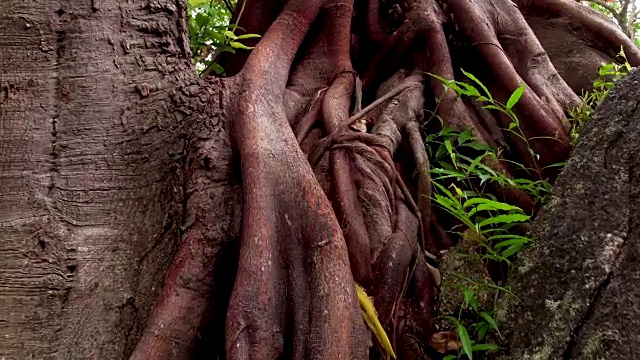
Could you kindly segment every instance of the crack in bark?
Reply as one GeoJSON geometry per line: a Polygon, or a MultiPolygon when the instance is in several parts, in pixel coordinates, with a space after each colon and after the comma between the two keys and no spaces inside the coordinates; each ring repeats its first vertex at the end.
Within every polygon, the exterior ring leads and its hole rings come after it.
{"type": "MultiPolygon", "coordinates": [[[[605,268],[608,266],[607,274],[604,280],[596,287],[592,300],[578,323],[573,329],[569,340],[561,357],[566,360],[571,359],[578,342],[578,338],[584,327],[591,319],[595,313],[598,304],[604,292],[611,283],[620,260],[625,248],[629,246],[627,241],[631,230],[630,218],[632,220],[632,210],[630,208],[626,223],[626,231],[622,237],[622,242],[618,247],[615,255],[609,264],[605,264],[605,268]]],[[[618,115],[624,119],[619,131],[613,136],[611,136],[605,148],[604,165],[604,169],[609,168],[609,160],[607,155],[614,153],[616,146],[620,146],[620,138],[627,126],[631,118],[630,114],[636,113],[640,104],[636,104],[630,111],[618,115]]],[[[633,183],[632,174],[634,173],[632,165],[627,168],[627,183],[630,188],[633,183]]]]}
{"type": "MultiPolygon", "coordinates": [[[[578,339],[585,325],[590,321],[596,310],[596,308],[604,292],[611,283],[612,280],[615,275],[615,271],[619,263],[620,258],[624,251],[623,251],[627,244],[627,240],[628,236],[626,234],[622,238],[622,242],[619,246],[616,256],[612,260],[610,264],[610,268],[605,278],[596,288],[592,297],[592,299],[582,317],[572,331],[568,342],[562,355],[562,359],[567,360],[571,360],[575,348],[577,345],[578,339]]],[[[627,217],[627,224],[628,222],[630,217],[627,217]]]]}
{"type": "MultiPolygon", "coordinates": [[[[55,186],[55,176],[59,173],[58,166],[58,160],[59,156],[57,152],[57,135],[58,137],[57,123],[60,118],[60,103],[65,94],[62,83],[62,77],[60,73],[61,60],[64,49],[64,43],[66,32],[62,30],[55,30],[56,38],[56,48],[54,53],[55,59],[54,63],[55,73],[55,87],[56,97],[54,105],[53,114],[51,121],[51,144],[49,178],[49,183],[47,186],[47,196],[49,196],[55,186]]],[[[59,17],[63,15],[60,14],[59,17]]]]}
{"type": "Polygon", "coordinates": [[[591,318],[595,312],[595,308],[601,297],[603,292],[611,282],[613,275],[613,270],[607,274],[607,276],[605,279],[596,289],[593,298],[584,314],[575,328],[573,329],[569,340],[562,355],[562,359],[567,360],[572,359],[572,355],[575,348],[577,344],[577,339],[582,329],[591,318]]]}

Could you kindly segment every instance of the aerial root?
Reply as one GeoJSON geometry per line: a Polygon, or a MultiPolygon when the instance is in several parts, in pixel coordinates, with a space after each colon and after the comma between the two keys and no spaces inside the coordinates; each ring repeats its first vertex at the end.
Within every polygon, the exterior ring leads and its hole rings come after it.
{"type": "MultiPolygon", "coordinates": [[[[361,283],[374,298],[378,314],[400,359],[421,359],[435,329],[433,317],[435,292],[441,276],[435,267],[439,253],[453,245],[438,212],[431,208],[430,161],[423,142],[425,95],[438,99],[435,115],[443,120],[443,125],[460,131],[471,129],[478,142],[500,149],[506,158],[523,160],[527,167],[541,170],[532,178],[553,178],[554,173],[540,168],[566,159],[570,148],[566,124],[561,121],[566,110],[578,102],[512,3],[506,0],[478,1],[446,0],[446,15],[437,0],[410,0],[403,3],[404,21],[392,36],[384,35],[380,1],[368,2],[364,40],[383,44],[363,72],[363,87],[367,101],[377,89],[377,96],[368,106],[349,117],[355,80],[350,55],[352,2],[340,0],[290,0],[250,55],[241,73],[229,82],[241,87],[230,127],[242,172],[244,203],[237,275],[232,291],[215,279],[224,245],[206,237],[205,228],[217,220],[208,218],[207,200],[216,196],[205,191],[205,169],[186,169],[200,175],[189,177],[187,208],[195,210],[195,220],[189,224],[160,296],[133,358],[167,359],[176,353],[188,355],[210,310],[212,295],[232,298],[226,311],[226,358],[259,358],[330,359],[367,357],[367,336],[355,296],[354,281],[361,283]],[[527,144],[504,131],[512,120],[471,101],[464,101],[429,73],[452,80],[458,73],[450,54],[459,46],[471,54],[480,54],[479,69],[489,70],[483,79],[502,104],[524,82],[528,87],[514,109],[524,136],[538,138],[527,144]],[[456,23],[456,48],[451,49],[443,27],[456,23]],[[285,105],[285,90],[300,97],[285,105]],[[306,34],[315,20],[321,30],[316,34],[306,34]],[[394,73],[382,85],[379,75],[385,76],[394,73]],[[506,22],[505,13],[517,15],[506,22]],[[530,156],[531,148],[540,157],[530,156]]],[[[493,193],[531,214],[535,203],[522,190],[496,188],[493,193]]],[[[543,0],[540,7],[569,12],[576,22],[589,23],[565,0],[543,0]]],[[[513,173],[504,158],[486,159],[486,165],[509,176],[513,173]]],[[[640,51],[630,47],[626,54],[633,65],[640,63],[640,51]]],[[[522,7],[534,12],[535,1],[515,0],[522,7]]],[[[255,15],[260,22],[271,15],[255,15]]],[[[271,5],[276,9],[284,2],[274,1],[271,5]]],[[[203,164],[198,158],[188,164],[203,164]]],[[[189,156],[207,153],[194,151],[189,156]]]]}
{"type": "MultiPolygon", "coordinates": [[[[510,93],[525,82],[516,69],[513,64],[533,83],[533,88],[527,87],[514,109],[521,119],[520,128],[527,139],[537,138],[527,144],[513,135],[508,136],[528,168],[539,169],[566,158],[570,149],[570,144],[560,114],[551,107],[558,102],[549,98],[545,104],[532,89],[544,89],[546,85],[535,83],[533,79],[560,78],[535,36],[520,13],[515,10],[511,2],[503,1],[493,2],[493,6],[484,8],[484,3],[480,4],[459,0],[446,0],[448,7],[462,32],[485,60],[496,81],[495,86],[510,93]],[[488,13],[489,10],[515,14],[508,23],[494,23],[492,13],[488,13]],[[521,41],[504,51],[501,42],[513,38],[521,41]],[[526,58],[527,64],[522,64],[520,58],[514,57],[523,51],[530,55],[526,58]],[[533,148],[539,159],[532,157],[529,147],[533,148]]],[[[559,88],[564,90],[560,95],[566,94],[578,104],[579,100],[562,80],[559,88]]],[[[507,128],[510,121],[501,115],[500,127],[507,128]]],[[[545,94],[549,97],[555,94],[545,94]]]]}

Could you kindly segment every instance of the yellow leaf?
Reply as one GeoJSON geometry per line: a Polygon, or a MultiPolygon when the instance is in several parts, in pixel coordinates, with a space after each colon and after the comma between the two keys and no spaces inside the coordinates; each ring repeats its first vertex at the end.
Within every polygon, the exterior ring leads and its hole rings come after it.
{"type": "Polygon", "coordinates": [[[366,323],[387,353],[387,359],[390,357],[397,359],[389,339],[387,336],[385,331],[379,321],[377,315],[374,305],[371,299],[360,285],[356,284],[356,289],[357,295],[363,316],[366,323]]]}

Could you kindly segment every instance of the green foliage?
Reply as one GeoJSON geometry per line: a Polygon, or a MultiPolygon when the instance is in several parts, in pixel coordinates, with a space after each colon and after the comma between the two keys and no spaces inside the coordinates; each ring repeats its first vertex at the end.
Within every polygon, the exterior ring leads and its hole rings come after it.
{"type": "Polygon", "coordinates": [[[473,355],[481,352],[492,351],[501,349],[496,343],[486,342],[486,333],[489,328],[493,328],[497,331],[497,325],[491,313],[475,310],[472,305],[475,297],[475,292],[469,291],[465,293],[465,308],[474,310],[481,320],[473,324],[468,328],[460,319],[452,316],[445,316],[441,318],[454,324],[461,346],[459,353],[455,355],[448,355],[442,358],[451,360],[455,359],[459,359],[463,356],[470,360],[473,360],[473,355]],[[472,334],[475,337],[472,339],[472,334]]]}
{"type": "Polygon", "coordinates": [[[616,24],[626,33],[626,35],[632,38],[636,44],[640,44],[640,40],[636,35],[640,29],[640,20],[633,4],[636,0],[631,0],[631,2],[623,0],[604,0],[600,1],[596,0],[578,0],[578,1],[599,12],[616,24]],[[627,6],[623,9],[623,3],[627,2],[627,6]],[[632,30],[628,30],[631,26],[632,30]]]}
{"type": "MultiPolygon", "coordinates": [[[[510,122],[507,128],[501,129],[514,135],[525,143],[534,164],[534,168],[526,168],[523,164],[515,163],[511,163],[528,173],[533,172],[540,174],[543,169],[538,166],[539,155],[534,152],[529,142],[531,140],[526,137],[521,129],[519,120],[513,109],[524,93],[526,85],[522,84],[517,88],[513,92],[505,105],[493,98],[488,89],[484,84],[474,76],[466,71],[462,70],[463,74],[472,82],[479,86],[482,90],[482,94],[474,85],[468,83],[454,80],[445,79],[439,76],[432,74],[428,74],[443,82],[444,86],[455,91],[460,96],[467,96],[482,104],[484,109],[496,111],[506,114],[509,118],[510,122]]],[[[555,163],[553,166],[559,166],[555,163]]]]}
{"type": "MultiPolygon", "coordinates": [[[[432,170],[434,180],[438,180],[450,178],[459,181],[466,181],[469,187],[480,193],[484,193],[484,185],[488,182],[495,182],[501,187],[522,189],[538,200],[548,193],[551,187],[547,181],[543,180],[533,181],[525,178],[517,179],[512,179],[504,174],[494,170],[486,164],[498,162],[499,152],[474,138],[470,129],[459,131],[445,127],[438,133],[427,136],[426,140],[431,161],[436,165],[432,170]],[[476,150],[474,158],[466,155],[465,148],[470,148],[476,150]],[[474,185],[479,182],[475,179],[479,179],[480,188],[474,185]]],[[[513,109],[525,91],[525,84],[520,85],[511,95],[505,105],[495,99],[484,84],[473,75],[463,70],[464,75],[481,89],[482,93],[474,85],[464,82],[446,79],[433,74],[429,74],[438,79],[448,88],[453,90],[460,96],[467,96],[482,104],[485,109],[496,111],[506,114],[511,120],[508,127],[503,130],[514,135],[525,143],[533,160],[535,169],[530,169],[519,163],[509,162],[528,173],[534,172],[539,174],[542,170],[537,164],[538,155],[532,149],[520,126],[520,122],[513,109]]],[[[553,164],[552,166],[563,166],[563,164],[553,164]]]]}
{"type": "Polygon", "coordinates": [[[438,133],[426,136],[428,154],[432,163],[431,175],[434,181],[456,181],[462,183],[464,187],[472,189],[474,193],[484,193],[488,183],[495,183],[503,188],[514,188],[521,189],[528,193],[536,200],[541,200],[550,190],[551,186],[546,180],[531,180],[524,178],[513,179],[487,165],[488,162],[498,162],[498,151],[486,145],[479,142],[474,138],[470,129],[459,131],[445,127],[438,133]]]}
{"type": "MultiPolygon", "coordinates": [[[[448,231],[475,243],[478,254],[484,261],[511,264],[515,256],[524,246],[533,241],[529,237],[516,233],[518,226],[530,222],[532,218],[519,207],[497,200],[495,196],[485,191],[487,183],[495,183],[501,187],[523,189],[538,201],[551,190],[548,181],[534,181],[527,179],[512,179],[487,165],[498,161],[498,152],[474,138],[471,130],[456,131],[443,125],[441,132],[426,136],[426,144],[432,164],[431,172],[434,189],[433,198],[434,205],[456,218],[461,223],[448,231]]],[[[453,324],[461,344],[458,354],[448,355],[443,359],[457,359],[463,357],[472,360],[474,354],[500,349],[498,345],[487,341],[488,331],[494,331],[501,337],[498,324],[494,317],[492,309],[480,309],[477,292],[482,287],[491,287],[509,293],[507,289],[495,285],[478,283],[473,280],[454,274],[461,281],[458,286],[464,298],[457,317],[449,315],[441,317],[453,324]]],[[[463,71],[469,82],[463,82],[445,79],[432,74],[460,96],[469,96],[489,110],[502,112],[511,118],[510,126],[504,130],[514,134],[528,145],[529,141],[520,129],[520,123],[513,109],[525,91],[525,85],[518,86],[504,105],[495,99],[484,84],[473,75],[463,71]]],[[[536,159],[536,154],[530,150],[531,155],[536,159]]]]}
{"type": "MultiPolygon", "coordinates": [[[[222,76],[226,75],[224,70],[216,61],[216,56],[223,52],[234,53],[239,49],[244,50],[249,50],[253,48],[243,44],[242,40],[259,37],[257,34],[252,34],[236,35],[237,24],[230,24],[231,14],[229,7],[234,5],[237,0],[188,0],[187,8],[189,17],[190,46],[198,72],[202,72],[206,69],[210,68],[216,75],[222,76]]],[[[244,8],[244,1],[242,4],[244,8]]]]}
{"type": "MultiPolygon", "coordinates": [[[[477,141],[470,130],[459,131],[446,127],[442,121],[442,131],[426,136],[426,144],[432,164],[431,172],[434,189],[433,204],[456,218],[461,223],[449,231],[475,243],[478,254],[482,260],[511,265],[514,258],[519,251],[534,240],[515,231],[519,225],[529,223],[532,218],[516,206],[498,201],[495,196],[485,191],[487,183],[495,183],[503,188],[516,188],[526,191],[538,201],[550,191],[551,185],[545,180],[512,179],[486,165],[498,161],[499,152],[477,141]]],[[[479,309],[478,292],[482,287],[491,287],[509,293],[507,289],[491,284],[481,283],[457,274],[451,274],[459,278],[458,287],[462,293],[463,300],[457,317],[449,315],[441,317],[453,324],[461,344],[458,354],[449,355],[444,358],[450,360],[464,357],[471,360],[476,353],[500,349],[497,345],[487,341],[488,331],[494,331],[501,337],[492,309],[479,309]]],[[[528,141],[521,130],[519,120],[513,109],[526,90],[525,84],[518,87],[504,104],[496,100],[485,85],[473,75],[462,71],[468,81],[464,82],[446,79],[430,74],[461,96],[467,96],[482,104],[485,109],[506,114],[511,120],[508,128],[502,129],[521,139],[527,146],[534,162],[540,157],[532,151],[528,141]]],[[[621,50],[620,56],[626,61],[622,64],[614,63],[604,64],[599,70],[599,76],[594,82],[594,89],[582,96],[584,104],[571,112],[572,130],[572,139],[576,141],[579,128],[592,117],[597,107],[619,79],[628,74],[632,69],[621,50]]],[[[521,169],[540,173],[541,169],[536,164],[535,169],[526,169],[522,164],[512,163],[521,169]]],[[[564,163],[550,165],[561,167],[564,163]]]]}
{"type": "Polygon", "coordinates": [[[530,216],[526,214],[518,207],[491,199],[483,197],[479,194],[468,191],[464,192],[452,183],[453,193],[444,186],[434,181],[435,186],[438,191],[434,193],[435,204],[459,220],[463,224],[464,230],[453,229],[453,231],[478,243],[485,251],[481,258],[488,260],[502,261],[510,263],[509,257],[513,256],[526,244],[531,241],[529,238],[511,233],[515,224],[530,222],[530,216]]]}
{"type": "Polygon", "coordinates": [[[598,106],[599,106],[608,94],[610,90],[614,88],[616,82],[628,74],[633,69],[627,60],[623,50],[618,55],[625,61],[621,64],[614,62],[603,64],[599,69],[598,77],[593,83],[593,90],[584,93],[581,97],[583,102],[581,106],[570,111],[568,121],[572,122],[571,138],[574,143],[578,143],[580,131],[584,124],[590,120],[594,115],[598,106]]]}

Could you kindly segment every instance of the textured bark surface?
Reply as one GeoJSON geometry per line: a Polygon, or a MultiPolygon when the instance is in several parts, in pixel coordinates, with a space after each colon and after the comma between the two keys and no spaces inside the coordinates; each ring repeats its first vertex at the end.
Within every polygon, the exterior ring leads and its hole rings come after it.
{"type": "MultiPolygon", "coordinates": [[[[561,76],[574,91],[579,94],[591,88],[592,82],[597,76],[598,64],[611,61],[621,49],[611,46],[610,38],[623,35],[603,15],[588,7],[576,7],[574,12],[570,15],[560,10],[562,7],[553,6],[553,1],[517,1],[519,9],[523,14],[561,76]],[[588,20],[579,22],[580,18],[588,20]],[[550,8],[556,8],[550,12],[550,8]]],[[[617,38],[613,43],[624,44],[623,39],[617,38]]],[[[631,57],[632,62],[639,60],[631,57]]]]}
{"type": "Polygon", "coordinates": [[[192,210],[216,219],[206,226],[207,236],[221,243],[234,237],[231,214],[240,201],[229,180],[231,155],[227,137],[220,127],[222,92],[218,81],[203,84],[193,74],[184,28],[185,14],[180,1],[131,2],[127,1],[6,1],[0,3],[0,186],[0,357],[10,359],[123,359],[131,350],[145,325],[145,319],[162,286],[164,275],[181,238],[180,229],[192,210]],[[196,183],[203,175],[183,166],[185,157],[200,160],[195,152],[187,152],[188,141],[213,154],[207,165],[215,170],[198,196],[209,197],[207,210],[185,208],[185,183],[196,183]],[[197,138],[183,136],[192,125],[197,138]]]}
{"type": "MultiPolygon", "coordinates": [[[[224,61],[233,78],[204,80],[195,77],[187,43],[183,0],[78,0],[28,3],[10,0],[0,3],[0,127],[0,356],[11,358],[187,359],[197,357],[217,358],[376,359],[384,356],[364,325],[355,295],[354,281],[365,287],[400,359],[424,359],[431,350],[427,344],[436,330],[433,315],[437,278],[437,252],[452,245],[441,225],[442,216],[431,209],[429,163],[423,140],[424,132],[439,130],[436,120],[426,125],[425,112],[434,110],[450,128],[471,129],[480,142],[500,149],[504,157],[487,165],[513,176],[506,160],[514,159],[536,168],[566,159],[570,149],[564,112],[580,102],[575,93],[591,79],[591,72],[572,74],[568,64],[560,74],[552,63],[570,64],[559,44],[550,41],[551,59],[533,31],[552,32],[540,21],[547,16],[558,20],[553,32],[572,40],[578,28],[584,42],[573,50],[574,59],[585,54],[585,67],[602,58],[611,59],[623,44],[632,65],[640,65],[640,51],[609,24],[568,0],[529,1],[479,0],[342,1],[338,0],[248,1],[239,26],[263,35],[255,49],[224,61]],[[516,137],[500,133],[510,120],[463,101],[425,73],[460,79],[460,67],[477,75],[503,104],[522,82],[528,85],[515,110],[538,158],[516,137]]],[[[532,212],[533,202],[522,191],[498,189],[501,196],[532,212]]],[[[538,171],[531,178],[554,177],[553,171],[538,171]]]]}
{"type": "Polygon", "coordinates": [[[640,123],[640,72],[636,71],[619,83],[600,107],[596,116],[586,127],[570,161],[558,179],[550,202],[544,206],[534,225],[536,244],[523,252],[513,273],[510,282],[521,303],[507,297],[500,307],[511,351],[498,359],[636,359],[640,354],[637,347],[640,313],[640,292],[637,287],[640,280],[640,246],[638,197],[640,193],[639,151],[640,123]]]}

